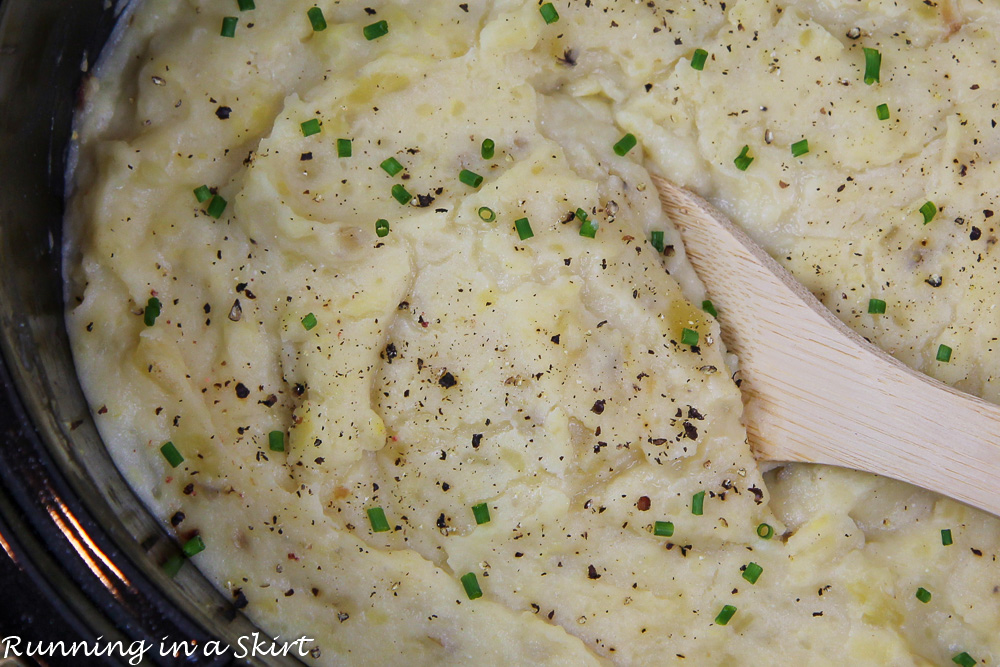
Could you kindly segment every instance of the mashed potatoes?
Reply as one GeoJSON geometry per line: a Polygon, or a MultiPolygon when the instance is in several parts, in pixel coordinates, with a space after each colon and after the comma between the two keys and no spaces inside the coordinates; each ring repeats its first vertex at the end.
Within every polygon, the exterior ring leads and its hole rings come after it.
{"type": "Polygon", "coordinates": [[[998,394],[996,205],[998,9],[971,3],[675,3],[557,2],[558,21],[547,23],[535,2],[320,2],[321,23],[311,2],[261,0],[244,12],[234,2],[145,0],[88,86],[68,228],[68,327],[95,418],[124,475],[180,542],[206,546],[190,560],[272,635],[312,637],[315,663],[513,664],[935,664],[1000,661],[1000,524],[997,519],[899,483],[842,470],[795,464],[761,476],[744,438],[740,397],[715,321],[699,307],[706,297],[656,199],[647,168],[711,197],[852,326],[914,367],[995,401],[998,394]],[[881,82],[865,85],[863,45],[882,53],[881,82]],[[755,161],[743,172],[733,162],[745,145],[755,161]],[[867,314],[870,297],[887,301],[886,315],[867,314]],[[926,226],[918,210],[928,200],[939,212],[926,226]],[[949,364],[934,361],[940,343],[955,351],[949,364]],[[614,148],[630,132],[640,143],[628,152],[614,148]],[[709,53],[703,70],[690,66],[696,48],[709,53]],[[794,158],[789,147],[804,138],[810,151],[794,158]]]}

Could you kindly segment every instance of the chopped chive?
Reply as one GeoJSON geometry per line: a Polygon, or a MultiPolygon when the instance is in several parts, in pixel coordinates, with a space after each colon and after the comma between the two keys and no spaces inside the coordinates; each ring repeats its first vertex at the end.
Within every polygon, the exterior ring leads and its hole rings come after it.
{"type": "Polygon", "coordinates": [[[953,662],[961,667],[975,667],[977,664],[977,660],[964,651],[952,657],[953,662]]]}
{"type": "Polygon", "coordinates": [[[925,225],[932,221],[935,217],[938,211],[937,206],[933,203],[928,201],[920,207],[919,211],[923,217],[925,225]]]}
{"type": "Polygon", "coordinates": [[[889,119],[890,115],[889,108],[887,104],[883,103],[876,107],[876,111],[878,119],[883,121],[889,119]]]}
{"type": "Polygon", "coordinates": [[[276,452],[281,452],[285,451],[285,436],[284,432],[275,430],[269,433],[269,450],[276,452]]]}
{"type": "Polygon", "coordinates": [[[703,515],[703,510],[705,494],[705,491],[699,491],[693,495],[691,510],[693,515],[699,516],[703,515]]]}
{"type": "Polygon", "coordinates": [[[703,70],[709,54],[704,50],[699,48],[695,50],[691,60],[691,67],[696,70],[701,71],[703,70]]]}
{"type": "Polygon", "coordinates": [[[496,215],[494,211],[488,207],[483,206],[478,209],[478,214],[481,220],[485,222],[494,222],[496,219],[496,215]]]}
{"type": "Polygon", "coordinates": [[[599,226],[597,222],[589,219],[584,219],[581,225],[579,234],[581,236],[593,239],[596,235],[599,226]]]}
{"type": "Polygon", "coordinates": [[[715,623],[719,625],[727,625],[728,623],[738,610],[734,605],[725,605],[715,619],[715,623]]]}
{"type": "Polygon", "coordinates": [[[321,124],[319,120],[314,118],[301,123],[301,129],[304,137],[308,137],[320,133],[322,130],[321,124]]]}
{"type": "Polygon", "coordinates": [[[167,575],[167,576],[172,578],[176,576],[185,563],[185,560],[183,556],[179,554],[175,554],[169,558],[163,563],[162,568],[167,575]]]}
{"type": "Polygon", "coordinates": [[[409,204],[413,197],[401,184],[397,184],[392,187],[391,194],[400,204],[405,205],[409,204]]]}
{"type": "Polygon", "coordinates": [[[201,535],[196,535],[189,540],[183,545],[182,550],[184,554],[187,558],[190,558],[205,550],[206,546],[201,535]]]}
{"type": "Polygon", "coordinates": [[[532,238],[534,234],[529,221],[528,218],[522,218],[515,221],[515,227],[521,241],[522,240],[526,240],[532,238]]]}
{"type": "Polygon", "coordinates": [[[380,166],[385,172],[391,176],[394,176],[403,171],[403,167],[395,157],[389,157],[380,164],[380,166]]]}
{"type": "Polygon", "coordinates": [[[718,318],[718,314],[717,310],[711,300],[704,300],[702,304],[702,309],[706,312],[711,315],[715,318],[718,318]]]}
{"type": "Polygon", "coordinates": [[[197,188],[193,191],[196,198],[199,203],[203,203],[212,197],[212,194],[209,187],[206,185],[202,185],[197,188]]]}
{"type": "Polygon", "coordinates": [[[763,571],[763,568],[755,562],[749,562],[745,568],[742,577],[751,584],[756,584],[756,583],[763,571]]]}
{"type": "Polygon", "coordinates": [[[483,140],[481,148],[481,154],[482,158],[488,160],[493,158],[495,154],[495,142],[491,139],[488,138],[483,140]]]}
{"type": "Polygon", "coordinates": [[[364,27],[363,34],[368,41],[374,40],[388,34],[389,30],[387,21],[382,20],[364,27]]]}
{"type": "Polygon", "coordinates": [[[220,34],[224,37],[230,38],[234,38],[238,22],[238,17],[224,17],[220,34]]]}
{"type": "Polygon", "coordinates": [[[156,320],[161,313],[161,304],[157,297],[151,297],[148,301],[145,309],[144,310],[144,323],[148,328],[154,325],[156,320]]]}
{"type": "Polygon", "coordinates": [[[490,512],[487,503],[480,503],[473,506],[472,509],[477,525],[481,525],[491,521],[490,512]]]}
{"type": "Polygon", "coordinates": [[[337,141],[337,153],[339,158],[347,158],[352,157],[353,152],[352,139],[339,138],[337,141]]]}
{"type": "Polygon", "coordinates": [[[651,245],[656,249],[658,253],[662,253],[665,248],[665,244],[664,239],[665,235],[662,230],[651,231],[650,239],[651,245]]]}
{"type": "Polygon", "coordinates": [[[553,4],[550,2],[542,5],[539,9],[541,15],[547,24],[551,24],[559,20],[559,15],[553,4]]]}
{"type": "Polygon", "coordinates": [[[749,145],[744,145],[739,155],[734,159],[734,163],[737,169],[741,171],[746,171],[750,165],[754,160],[754,158],[748,155],[749,149],[749,145]]]}
{"type": "Polygon", "coordinates": [[[227,200],[220,195],[214,195],[207,208],[207,214],[216,219],[220,218],[226,209],[228,204],[227,200]]]}
{"type": "Polygon", "coordinates": [[[311,330],[316,327],[318,323],[316,316],[312,313],[308,313],[301,321],[302,325],[306,331],[311,330]]]}
{"type": "Polygon", "coordinates": [[[254,0],[237,0],[238,8],[239,6],[240,11],[255,10],[255,4],[254,0]]]}
{"type": "Polygon", "coordinates": [[[371,526],[373,533],[386,532],[390,530],[390,526],[386,518],[384,511],[381,507],[372,507],[367,510],[367,513],[371,526]]]}
{"type": "Polygon", "coordinates": [[[476,575],[472,572],[469,572],[461,577],[461,582],[469,599],[472,600],[480,598],[483,594],[478,582],[476,575]]]}
{"type": "Polygon", "coordinates": [[[385,219],[378,219],[375,224],[375,229],[377,237],[382,238],[389,234],[390,230],[389,222],[385,219]]]}
{"type": "MultiPolygon", "coordinates": [[[[690,346],[696,346],[699,341],[699,333],[693,329],[684,328],[682,332],[681,343],[690,346]]],[[[704,492],[700,492],[704,497],[704,492]]]]}
{"type": "Polygon", "coordinates": [[[951,529],[942,529],[941,532],[941,541],[943,546],[948,546],[953,544],[953,540],[952,533],[951,529]]]}
{"type": "Polygon", "coordinates": [[[637,144],[637,138],[631,133],[626,133],[614,146],[614,151],[618,156],[623,157],[633,149],[637,144]]]}
{"type": "Polygon", "coordinates": [[[772,526],[766,523],[762,523],[757,526],[756,531],[757,535],[761,538],[766,540],[770,540],[774,534],[774,530],[772,526]]]}
{"type": "Polygon", "coordinates": [[[809,147],[807,139],[803,139],[797,142],[796,142],[791,145],[791,153],[793,157],[798,157],[805,154],[809,153],[809,147]]]}
{"type": "Polygon", "coordinates": [[[941,344],[937,350],[936,359],[937,361],[946,363],[949,362],[952,354],[952,348],[946,345],[941,344]]]}
{"type": "Polygon", "coordinates": [[[864,47],[865,65],[864,82],[869,85],[880,81],[881,53],[875,49],[864,47]]]}
{"type": "Polygon", "coordinates": [[[868,306],[868,314],[884,314],[886,311],[886,302],[880,299],[870,298],[868,306]]]}
{"type": "Polygon", "coordinates": [[[931,593],[922,587],[919,587],[916,592],[915,597],[923,603],[929,603],[932,597],[931,593]]]}
{"type": "Polygon", "coordinates": [[[674,525],[672,522],[656,521],[653,527],[653,535],[660,537],[671,537],[674,532],[674,525]]]}
{"type": "Polygon", "coordinates": [[[469,170],[463,169],[459,175],[459,180],[466,185],[473,188],[479,188],[483,181],[483,177],[469,170]]]}
{"type": "Polygon", "coordinates": [[[321,8],[314,6],[307,11],[307,15],[314,31],[318,32],[327,29],[327,24],[321,8]]]}
{"type": "Polygon", "coordinates": [[[161,453],[168,463],[173,468],[177,468],[185,459],[173,443],[169,441],[162,445],[160,449],[161,453]]]}

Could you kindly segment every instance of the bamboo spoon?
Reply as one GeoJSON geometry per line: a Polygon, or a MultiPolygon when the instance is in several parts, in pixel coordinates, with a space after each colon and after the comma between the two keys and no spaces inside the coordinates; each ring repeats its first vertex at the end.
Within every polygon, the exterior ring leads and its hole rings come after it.
{"type": "Polygon", "coordinates": [[[784,269],[706,201],[664,179],[654,176],[663,206],[682,234],[686,252],[717,306],[723,337],[729,350],[739,356],[746,407],[744,417],[752,447],[759,459],[783,462],[795,461],[831,464],[896,478],[946,495],[1000,516],[1000,407],[969,395],[908,368],[849,329],[784,269]]]}

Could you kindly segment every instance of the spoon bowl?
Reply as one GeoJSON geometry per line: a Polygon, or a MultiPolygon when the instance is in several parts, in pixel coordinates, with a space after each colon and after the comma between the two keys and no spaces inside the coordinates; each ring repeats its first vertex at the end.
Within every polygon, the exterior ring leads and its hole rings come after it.
{"type": "Polygon", "coordinates": [[[1000,407],[959,391],[911,369],[849,329],[787,271],[708,202],[665,179],[653,175],[664,209],[681,232],[688,257],[712,296],[727,348],[739,357],[745,405],[744,420],[757,459],[781,462],[814,462],[861,470],[895,478],[948,496],[1000,516],[1000,407]]]}

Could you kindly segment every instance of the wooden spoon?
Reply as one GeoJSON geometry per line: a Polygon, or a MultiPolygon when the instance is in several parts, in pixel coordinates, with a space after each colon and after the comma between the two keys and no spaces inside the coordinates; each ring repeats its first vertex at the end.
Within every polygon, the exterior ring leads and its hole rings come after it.
{"type": "Polygon", "coordinates": [[[706,201],[664,179],[654,176],[664,208],[683,236],[686,252],[717,306],[723,337],[728,349],[738,355],[746,405],[744,419],[755,455],[762,460],[812,462],[853,468],[902,480],[1000,515],[1000,407],[961,392],[909,368],[849,329],[761,248],[706,201]]]}

